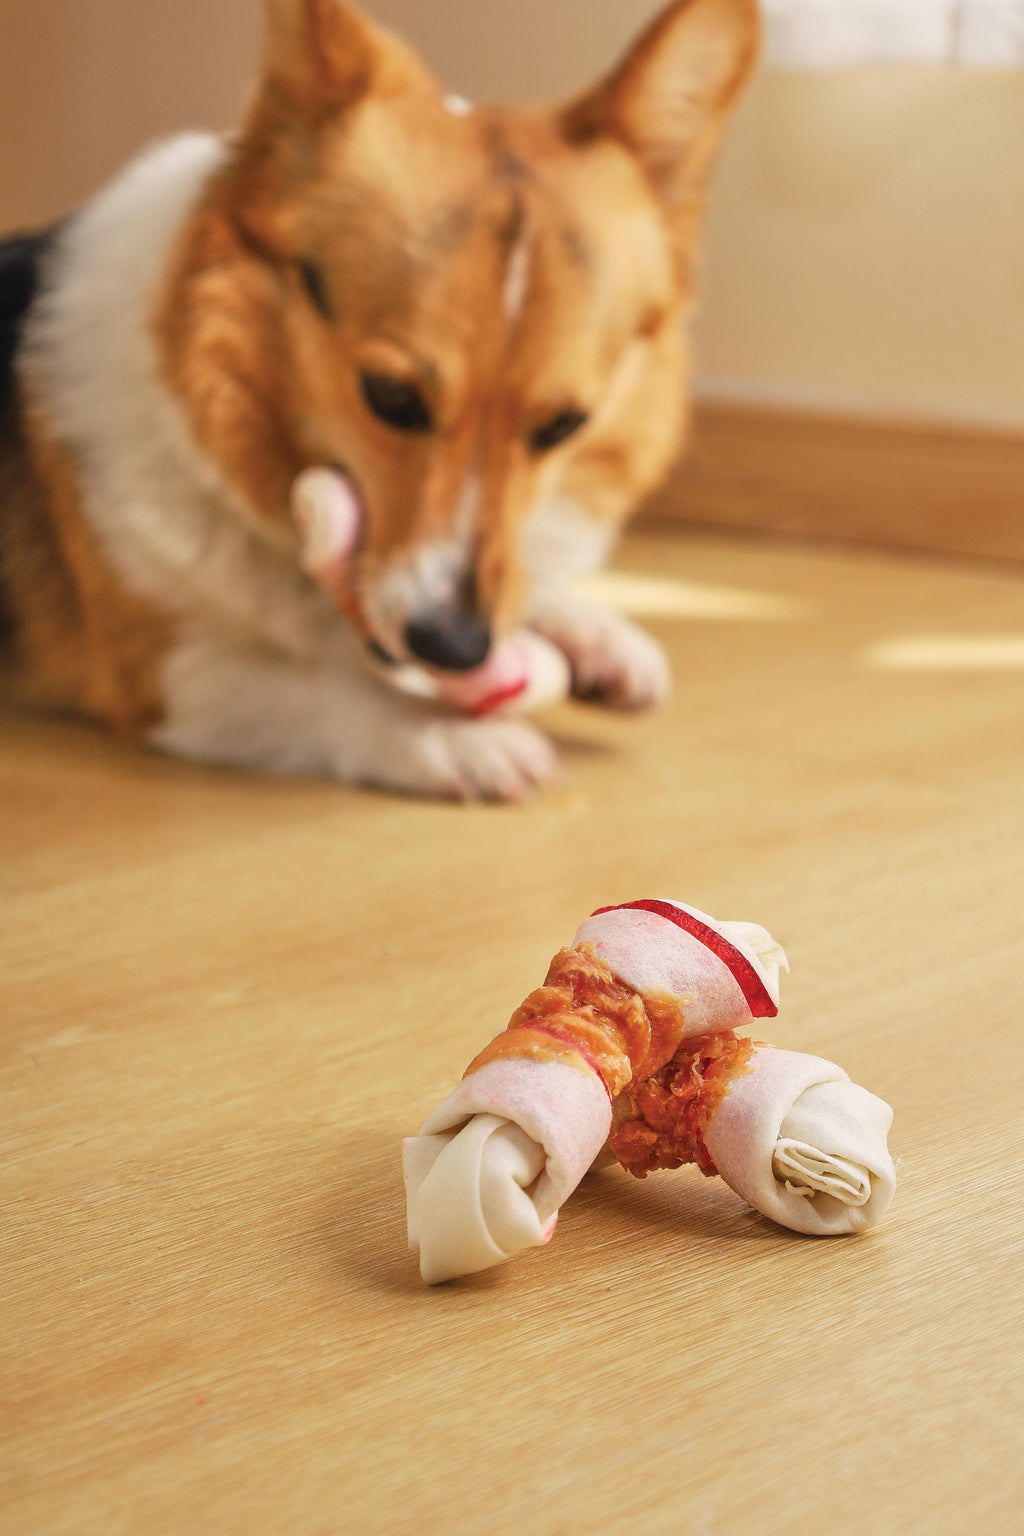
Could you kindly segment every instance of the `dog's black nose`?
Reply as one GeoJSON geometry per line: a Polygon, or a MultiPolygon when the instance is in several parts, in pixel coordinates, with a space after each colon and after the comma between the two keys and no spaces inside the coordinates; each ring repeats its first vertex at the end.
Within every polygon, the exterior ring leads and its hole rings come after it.
{"type": "Polygon", "coordinates": [[[487,621],[471,611],[457,608],[440,609],[411,621],[405,628],[405,643],[414,656],[436,668],[456,672],[470,671],[484,662],[491,647],[491,632],[487,621]]]}

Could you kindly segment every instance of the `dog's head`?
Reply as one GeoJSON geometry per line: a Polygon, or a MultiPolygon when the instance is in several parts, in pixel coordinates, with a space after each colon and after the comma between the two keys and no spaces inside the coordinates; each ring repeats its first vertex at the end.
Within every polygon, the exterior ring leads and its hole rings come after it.
{"type": "Polygon", "coordinates": [[[369,638],[392,656],[459,670],[482,661],[492,632],[513,622],[522,601],[525,530],[540,506],[576,504],[598,521],[615,523],[663,473],[678,440],[686,378],[681,322],[691,297],[695,248],[706,180],[725,120],[753,64],[758,34],[757,0],[676,0],[607,80],[565,107],[538,109],[471,108],[448,97],[408,49],[341,0],[270,0],[263,77],[225,168],[184,232],[159,307],[157,332],[167,373],[199,441],[253,515],[289,538],[289,487],[303,467],[338,465],[351,480],[361,507],[362,537],[349,577],[350,612],[369,638]]]}

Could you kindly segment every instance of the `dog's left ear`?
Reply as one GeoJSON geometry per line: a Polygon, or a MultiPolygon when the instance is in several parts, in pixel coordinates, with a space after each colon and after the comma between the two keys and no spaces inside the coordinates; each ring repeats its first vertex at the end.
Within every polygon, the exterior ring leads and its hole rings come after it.
{"type": "Polygon", "coordinates": [[[650,27],[611,75],[564,110],[562,129],[571,142],[582,144],[604,137],[614,137],[637,155],[667,210],[686,221],[702,196],[726,122],[757,61],[760,39],[760,15],[757,0],[676,0],[650,27]]]}
{"type": "Polygon", "coordinates": [[[397,94],[405,90],[437,88],[427,70],[401,40],[373,22],[347,0],[264,0],[265,22],[263,77],[266,85],[290,113],[315,123],[356,103],[372,91],[397,94]]]}

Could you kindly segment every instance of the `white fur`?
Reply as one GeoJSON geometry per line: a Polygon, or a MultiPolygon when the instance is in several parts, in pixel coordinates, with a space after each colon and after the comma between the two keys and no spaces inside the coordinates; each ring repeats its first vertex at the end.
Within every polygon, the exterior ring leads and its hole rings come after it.
{"type": "MultiPolygon", "coordinates": [[[[151,739],[160,747],[185,756],[293,771],[323,772],[411,791],[516,799],[557,772],[553,750],[535,729],[516,720],[473,721],[436,714],[376,681],[363,665],[360,644],[331,605],[299,568],[297,539],[264,525],[192,439],[180,407],[161,379],[149,317],[176,233],[225,157],[224,145],[213,135],[187,134],[156,147],[129,168],[72,222],[61,236],[27,334],[26,376],[44,401],[51,428],[77,453],[85,513],[109,561],[128,584],[177,619],[179,640],[167,659],[164,681],[165,721],[151,739]]],[[[379,585],[376,617],[387,637],[415,612],[444,600],[465,573],[480,484],[471,471],[451,539],[420,547],[379,585]]],[[[599,563],[598,539],[564,537],[565,509],[547,509],[531,539],[541,566],[544,542],[587,546],[585,569],[599,563]]],[[[628,694],[650,692],[634,659],[628,694]]],[[[567,570],[579,549],[550,559],[567,570]]]]}
{"type": "Polygon", "coordinates": [[[471,564],[471,551],[468,541],[457,534],[436,540],[418,546],[396,558],[374,582],[366,584],[361,594],[364,609],[374,632],[391,655],[397,658],[408,658],[404,635],[407,622],[453,603],[471,564]]]}
{"type": "Polygon", "coordinates": [[[483,483],[479,467],[479,454],[466,475],[456,508],[453,525],[456,536],[469,544],[477,528],[482,499],[483,483]]]}
{"type": "Polygon", "coordinates": [[[133,164],[71,223],[59,242],[48,277],[48,289],[33,315],[27,337],[26,370],[45,401],[49,423],[58,436],[77,449],[84,509],[109,560],[129,585],[187,623],[261,638],[298,656],[319,650],[325,604],[299,572],[291,544],[279,541],[231,491],[213,462],[193,443],[181,410],[163,383],[148,320],[175,235],[225,154],[220,140],[209,134],[187,134],[161,144],[133,164]]]}
{"type": "Polygon", "coordinates": [[[575,498],[554,494],[542,500],[532,512],[524,532],[522,552],[532,588],[536,591],[552,588],[561,589],[568,584],[599,569],[607,561],[618,531],[613,525],[594,516],[575,498]]]}
{"type": "Polygon", "coordinates": [[[511,324],[521,318],[529,291],[532,260],[532,242],[530,234],[526,230],[511,251],[506,268],[503,290],[503,309],[507,321],[511,324]]]}
{"type": "Polygon", "coordinates": [[[348,666],[338,666],[338,656],[314,666],[234,648],[204,638],[179,646],[170,657],[165,680],[170,709],[169,719],[151,737],[155,746],[199,760],[234,763],[277,771],[328,774],[343,780],[463,799],[519,800],[558,774],[557,759],[547,739],[528,723],[504,719],[478,721],[441,714],[380,687],[351,654],[348,666]]]}
{"type": "Polygon", "coordinates": [[[550,590],[536,598],[530,612],[530,624],[567,655],[573,670],[574,692],[617,709],[632,711],[663,707],[671,695],[671,670],[663,648],[657,641],[629,620],[572,591],[557,592],[550,590]]]}

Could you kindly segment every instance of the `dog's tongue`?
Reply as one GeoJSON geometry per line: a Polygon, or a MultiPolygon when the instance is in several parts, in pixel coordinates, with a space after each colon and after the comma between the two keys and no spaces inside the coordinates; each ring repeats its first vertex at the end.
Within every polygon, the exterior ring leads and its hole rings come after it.
{"type": "Polygon", "coordinates": [[[511,637],[494,646],[485,662],[471,671],[456,674],[431,671],[439,696],[456,708],[473,715],[481,716],[492,712],[510,703],[525,693],[530,683],[530,658],[519,637],[511,637]]]}

